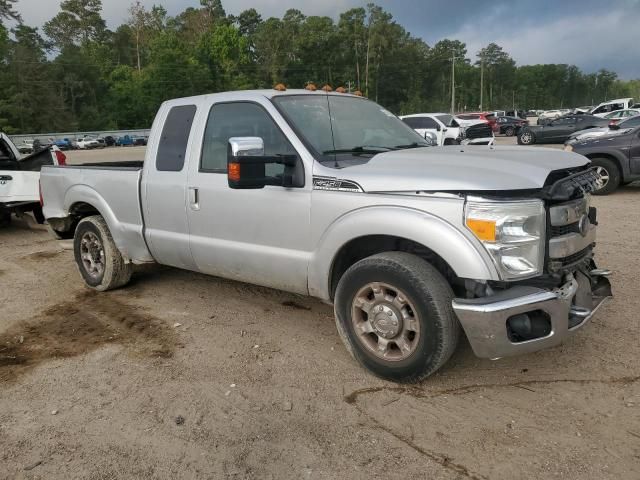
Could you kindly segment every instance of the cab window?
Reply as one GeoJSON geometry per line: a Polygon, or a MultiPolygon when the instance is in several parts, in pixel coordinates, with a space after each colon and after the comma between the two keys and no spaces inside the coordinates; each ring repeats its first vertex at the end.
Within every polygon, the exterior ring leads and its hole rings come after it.
{"type": "MultiPolygon", "coordinates": [[[[264,140],[264,155],[296,155],[297,153],[265,109],[257,104],[248,102],[214,104],[210,111],[205,130],[200,165],[200,172],[227,173],[227,164],[228,140],[233,137],[259,137],[264,140]]],[[[275,176],[283,173],[284,165],[268,164],[266,168],[266,175],[275,176]]]]}

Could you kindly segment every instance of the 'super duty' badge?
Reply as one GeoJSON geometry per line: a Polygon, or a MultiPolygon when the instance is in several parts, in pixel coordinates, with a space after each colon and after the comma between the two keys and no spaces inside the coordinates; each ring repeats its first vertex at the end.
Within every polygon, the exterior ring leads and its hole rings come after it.
{"type": "Polygon", "coordinates": [[[355,182],[349,180],[339,179],[332,177],[314,177],[313,180],[314,189],[319,190],[339,191],[348,192],[354,192],[358,193],[363,192],[362,188],[355,182]]]}

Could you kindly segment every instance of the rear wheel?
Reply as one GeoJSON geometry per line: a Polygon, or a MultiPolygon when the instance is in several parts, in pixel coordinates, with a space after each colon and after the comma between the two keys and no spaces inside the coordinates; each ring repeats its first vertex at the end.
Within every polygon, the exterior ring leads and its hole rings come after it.
{"type": "Polygon", "coordinates": [[[592,166],[596,168],[596,172],[599,174],[598,189],[592,193],[596,195],[607,195],[614,192],[620,184],[621,180],[621,173],[615,162],[608,158],[591,158],[592,166]]]}
{"type": "Polygon", "coordinates": [[[517,140],[518,144],[523,145],[531,145],[535,144],[536,141],[535,136],[531,131],[527,130],[525,130],[518,135],[517,140]]]}
{"type": "Polygon", "coordinates": [[[87,217],[80,221],[75,231],[74,242],[74,254],[77,266],[85,282],[90,288],[100,291],[111,290],[123,286],[129,282],[132,274],[132,263],[126,263],[116,245],[102,216],[96,215],[87,217]]]}
{"type": "Polygon", "coordinates": [[[445,278],[431,265],[419,257],[403,252],[387,252],[363,259],[347,270],[338,283],[335,300],[336,324],[341,337],[348,350],[358,362],[377,376],[397,382],[417,382],[429,376],[443,366],[452,354],[458,341],[460,328],[452,308],[453,293],[445,278]]]}
{"type": "Polygon", "coordinates": [[[11,223],[11,213],[7,211],[0,211],[0,227],[5,227],[10,225],[11,223]]]}

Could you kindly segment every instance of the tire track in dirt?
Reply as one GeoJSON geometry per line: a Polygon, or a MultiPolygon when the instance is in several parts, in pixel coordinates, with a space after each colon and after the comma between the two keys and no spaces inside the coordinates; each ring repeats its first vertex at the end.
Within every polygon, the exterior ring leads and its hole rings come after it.
{"type": "Polygon", "coordinates": [[[414,386],[383,386],[358,389],[343,397],[346,403],[354,406],[360,413],[370,420],[374,427],[390,435],[417,452],[449,470],[472,480],[489,480],[486,476],[472,471],[467,467],[445,454],[422,447],[407,436],[397,432],[383,424],[359,405],[358,398],[382,392],[406,395],[418,399],[432,399],[447,395],[463,395],[472,393],[485,389],[519,388],[526,390],[533,391],[532,386],[568,383],[582,385],[596,384],[617,385],[629,385],[640,381],[640,376],[626,376],[617,378],[605,379],[560,379],[532,380],[508,383],[498,383],[476,384],[432,391],[426,391],[414,386]]]}
{"type": "Polygon", "coordinates": [[[31,320],[17,325],[0,335],[0,382],[14,381],[21,375],[35,367],[51,359],[72,357],[84,354],[94,350],[105,344],[113,343],[123,345],[133,352],[146,356],[167,358],[172,356],[177,343],[176,334],[161,320],[141,312],[136,308],[122,302],[112,295],[88,291],[77,294],[73,300],[62,302],[47,308],[31,320]]]}

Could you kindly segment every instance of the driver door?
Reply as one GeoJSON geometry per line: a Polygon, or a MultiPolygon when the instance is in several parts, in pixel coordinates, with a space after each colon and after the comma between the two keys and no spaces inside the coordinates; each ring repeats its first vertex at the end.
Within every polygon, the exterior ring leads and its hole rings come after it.
{"type": "MultiPolygon", "coordinates": [[[[187,215],[189,220],[191,251],[197,268],[204,273],[303,294],[307,293],[307,271],[310,247],[310,195],[312,186],[308,184],[301,188],[287,188],[276,186],[267,186],[261,189],[231,189],[228,184],[227,171],[227,151],[229,137],[260,137],[264,140],[265,155],[298,154],[265,107],[257,103],[246,101],[213,103],[205,123],[200,156],[190,162],[187,215]]],[[[267,165],[266,176],[282,174],[283,165],[267,165]]]]}
{"type": "Polygon", "coordinates": [[[546,135],[545,136],[548,141],[557,142],[563,142],[575,129],[576,121],[575,117],[565,117],[553,121],[545,130],[546,135]]]}

